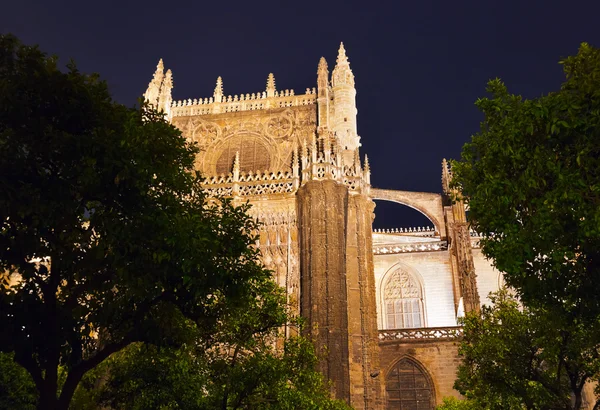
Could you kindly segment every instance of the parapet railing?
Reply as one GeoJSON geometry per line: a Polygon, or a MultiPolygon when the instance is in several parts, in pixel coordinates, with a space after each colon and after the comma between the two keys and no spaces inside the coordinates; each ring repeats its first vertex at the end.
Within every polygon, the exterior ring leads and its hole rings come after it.
{"type": "Polygon", "coordinates": [[[423,328],[401,329],[393,329],[379,330],[379,343],[394,342],[405,342],[403,343],[430,341],[459,340],[463,334],[463,327],[459,326],[455,326],[453,327],[437,327],[423,328]]]}
{"type": "Polygon", "coordinates": [[[394,254],[413,252],[426,252],[447,250],[448,246],[447,241],[441,241],[437,242],[424,242],[402,243],[387,245],[373,245],[373,252],[375,255],[394,254]]]}
{"type": "Polygon", "coordinates": [[[171,104],[171,116],[176,117],[181,116],[200,115],[258,110],[274,108],[280,108],[307,105],[312,105],[316,103],[316,90],[314,89],[307,89],[305,94],[295,95],[294,90],[287,90],[275,91],[274,96],[270,97],[264,92],[248,94],[222,96],[220,100],[216,100],[212,97],[208,98],[192,99],[173,101],[171,104]]]}
{"type": "Polygon", "coordinates": [[[267,172],[269,171],[262,172],[261,171],[244,173],[240,172],[229,173],[228,175],[220,175],[206,178],[203,183],[203,188],[210,197],[221,196],[254,196],[270,194],[294,193],[298,187],[298,176],[291,171],[267,172]]]}
{"type": "Polygon", "coordinates": [[[413,236],[434,237],[436,233],[434,227],[429,226],[425,227],[416,227],[398,228],[378,229],[374,229],[372,233],[393,234],[399,234],[413,236]]]}

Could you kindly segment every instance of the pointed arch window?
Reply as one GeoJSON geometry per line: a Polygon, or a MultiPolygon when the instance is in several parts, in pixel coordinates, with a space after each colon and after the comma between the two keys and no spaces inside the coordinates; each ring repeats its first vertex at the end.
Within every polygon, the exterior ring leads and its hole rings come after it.
{"type": "Polygon", "coordinates": [[[386,377],[387,410],[433,410],[435,402],[435,395],[433,386],[430,379],[423,369],[417,363],[410,359],[406,358],[399,361],[391,370],[386,377]]]}
{"type": "Polygon", "coordinates": [[[424,327],[423,305],[422,290],[420,284],[412,274],[402,269],[398,269],[392,273],[385,283],[384,288],[384,303],[386,326],[387,329],[415,328],[424,327]]]}

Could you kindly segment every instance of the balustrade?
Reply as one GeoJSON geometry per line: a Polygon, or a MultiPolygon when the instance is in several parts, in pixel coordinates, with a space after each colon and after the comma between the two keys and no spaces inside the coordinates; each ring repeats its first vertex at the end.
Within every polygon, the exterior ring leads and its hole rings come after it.
{"type": "Polygon", "coordinates": [[[388,329],[379,331],[379,343],[394,342],[401,342],[405,343],[416,342],[431,341],[456,340],[460,339],[463,334],[463,327],[459,326],[452,327],[436,327],[424,328],[402,329],[388,329]]]}

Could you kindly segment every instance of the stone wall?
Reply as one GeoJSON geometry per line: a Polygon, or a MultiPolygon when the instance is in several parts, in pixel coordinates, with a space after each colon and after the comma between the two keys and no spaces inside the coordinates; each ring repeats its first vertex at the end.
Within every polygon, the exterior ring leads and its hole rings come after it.
{"type": "Polygon", "coordinates": [[[413,272],[421,283],[423,290],[423,302],[425,313],[425,327],[456,326],[456,319],[450,259],[448,251],[408,253],[388,255],[378,255],[374,256],[375,268],[375,275],[378,315],[378,329],[384,329],[383,306],[382,288],[386,280],[385,275],[400,266],[406,267],[413,272]]]}
{"type": "Polygon", "coordinates": [[[443,398],[451,396],[460,397],[459,393],[453,389],[453,385],[456,378],[456,373],[460,360],[458,357],[458,341],[411,341],[406,343],[402,343],[386,342],[380,343],[381,350],[380,355],[382,370],[382,381],[384,381],[387,375],[396,363],[406,357],[409,357],[419,364],[424,369],[431,380],[435,391],[435,398],[436,404],[441,404],[443,398]]]}
{"type": "Polygon", "coordinates": [[[477,283],[481,304],[485,304],[489,305],[490,301],[488,297],[489,293],[497,291],[500,287],[502,280],[498,271],[492,266],[492,262],[484,257],[480,249],[473,249],[473,258],[475,269],[477,276],[477,283]]]}

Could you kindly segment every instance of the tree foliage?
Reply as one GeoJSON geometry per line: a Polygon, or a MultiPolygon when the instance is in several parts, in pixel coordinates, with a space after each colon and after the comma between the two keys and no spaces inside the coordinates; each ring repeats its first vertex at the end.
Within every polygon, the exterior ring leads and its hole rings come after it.
{"type": "Polygon", "coordinates": [[[249,307],[224,318],[214,335],[212,348],[207,348],[193,340],[179,348],[160,348],[146,344],[134,344],[114,355],[95,371],[83,384],[87,393],[79,396],[93,398],[82,409],[108,406],[117,409],[177,408],[214,410],[221,409],[322,409],[341,410],[350,409],[344,403],[330,399],[329,392],[321,374],[316,371],[316,357],[311,342],[301,337],[292,337],[284,341],[282,331],[289,325],[290,317],[284,309],[285,294],[273,281],[265,282],[260,297],[247,302],[249,307]]]}
{"type": "Polygon", "coordinates": [[[565,324],[557,327],[556,318],[549,311],[523,306],[505,289],[491,296],[492,305],[483,307],[480,315],[468,314],[464,322],[464,336],[458,352],[463,358],[455,385],[458,391],[482,408],[493,410],[498,409],[576,409],[576,399],[582,400],[582,391],[587,381],[596,378],[600,371],[600,362],[595,351],[587,348],[587,329],[576,324],[565,324]]]}
{"type": "Polygon", "coordinates": [[[481,130],[464,146],[461,161],[453,163],[454,183],[468,200],[471,224],[482,236],[482,251],[504,275],[506,282],[524,305],[522,313],[515,304],[500,296],[495,307],[485,310],[482,319],[468,318],[462,351],[465,359],[459,388],[496,405],[514,406],[508,399],[513,394],[519,404],[528,408],[580,408],[581,390],[587,380],[597,380],[600,374],[600,259],[600,100],[600,50],[584,43],[577,54],[562,61],[566,78],[559,91],[530,100],[511,94],[500,80],[491,80],[487,86],[492,97],[479,99],[476,104],[484,114],[481,130]],[[484,378],[488,384],[489,394],[485,394],[484,378]]]}
{"type": "Polygon", "coordinates": [[[524,302],[552,305],[575,312],[586,312],[592,318],[600,314],[600,230],[600,95],[600,50],[583,43],[578,54],[562,61],[567,79],[560,90],[528,101],[510,93],[500,80],[489,81],[488,90],[493,97],[479,99],[476,104],[486,116],[480,130],[464,147],[461,160],[453,164],[455,180],[468,200],[472,227],[484,236],[481,242],[484,254],[493,259],[497,268],[504,272],[507,284],[515,288],[524,302]]]}
{"type": "Polygon", "coordinates": [[[216,329],[231,313],[242,311],[264,291],[272,276],[258,262],[252,246],[257,225],[246,213],[246,207],[234,207],[229,201],[207,202],[200,185],[201,179],[193,169],[197,147],[188,144],[179,131],[150,109],[127,108],[112,101],[105,83],[95,75],[81,74],[72,62],[63,73],[55,57],[49,57],[37,48],[22,45],[14,36],[0,35],[0,271],[7,272],[0,290],[0,352],[14,352],[14,360],[30,373],[40,396],[39,409],[66,409],[81,378],[114,353],[137,341],[162,346],[178,346],[194,337],[201,348],[214,350],[216,329]],[[65,372],[64,382],[59,379],[59,368],[65,372]]]}
{"type": "Polygon", "coordinates": [[[479,405],[469,400],[460,400],[453,397],[447,397],[443,399],[443,403],[436,407],[436,410],[482,410],[483,408],[479,405]]]}
{"type": "Polygon", "coordinates": [[[31,410],[35,409],[37,401],[37,393],[35,385],[26,370],[13,361],[13,354],[4,353],[0,353],[0,409],[27,410],[31,410]]]}

